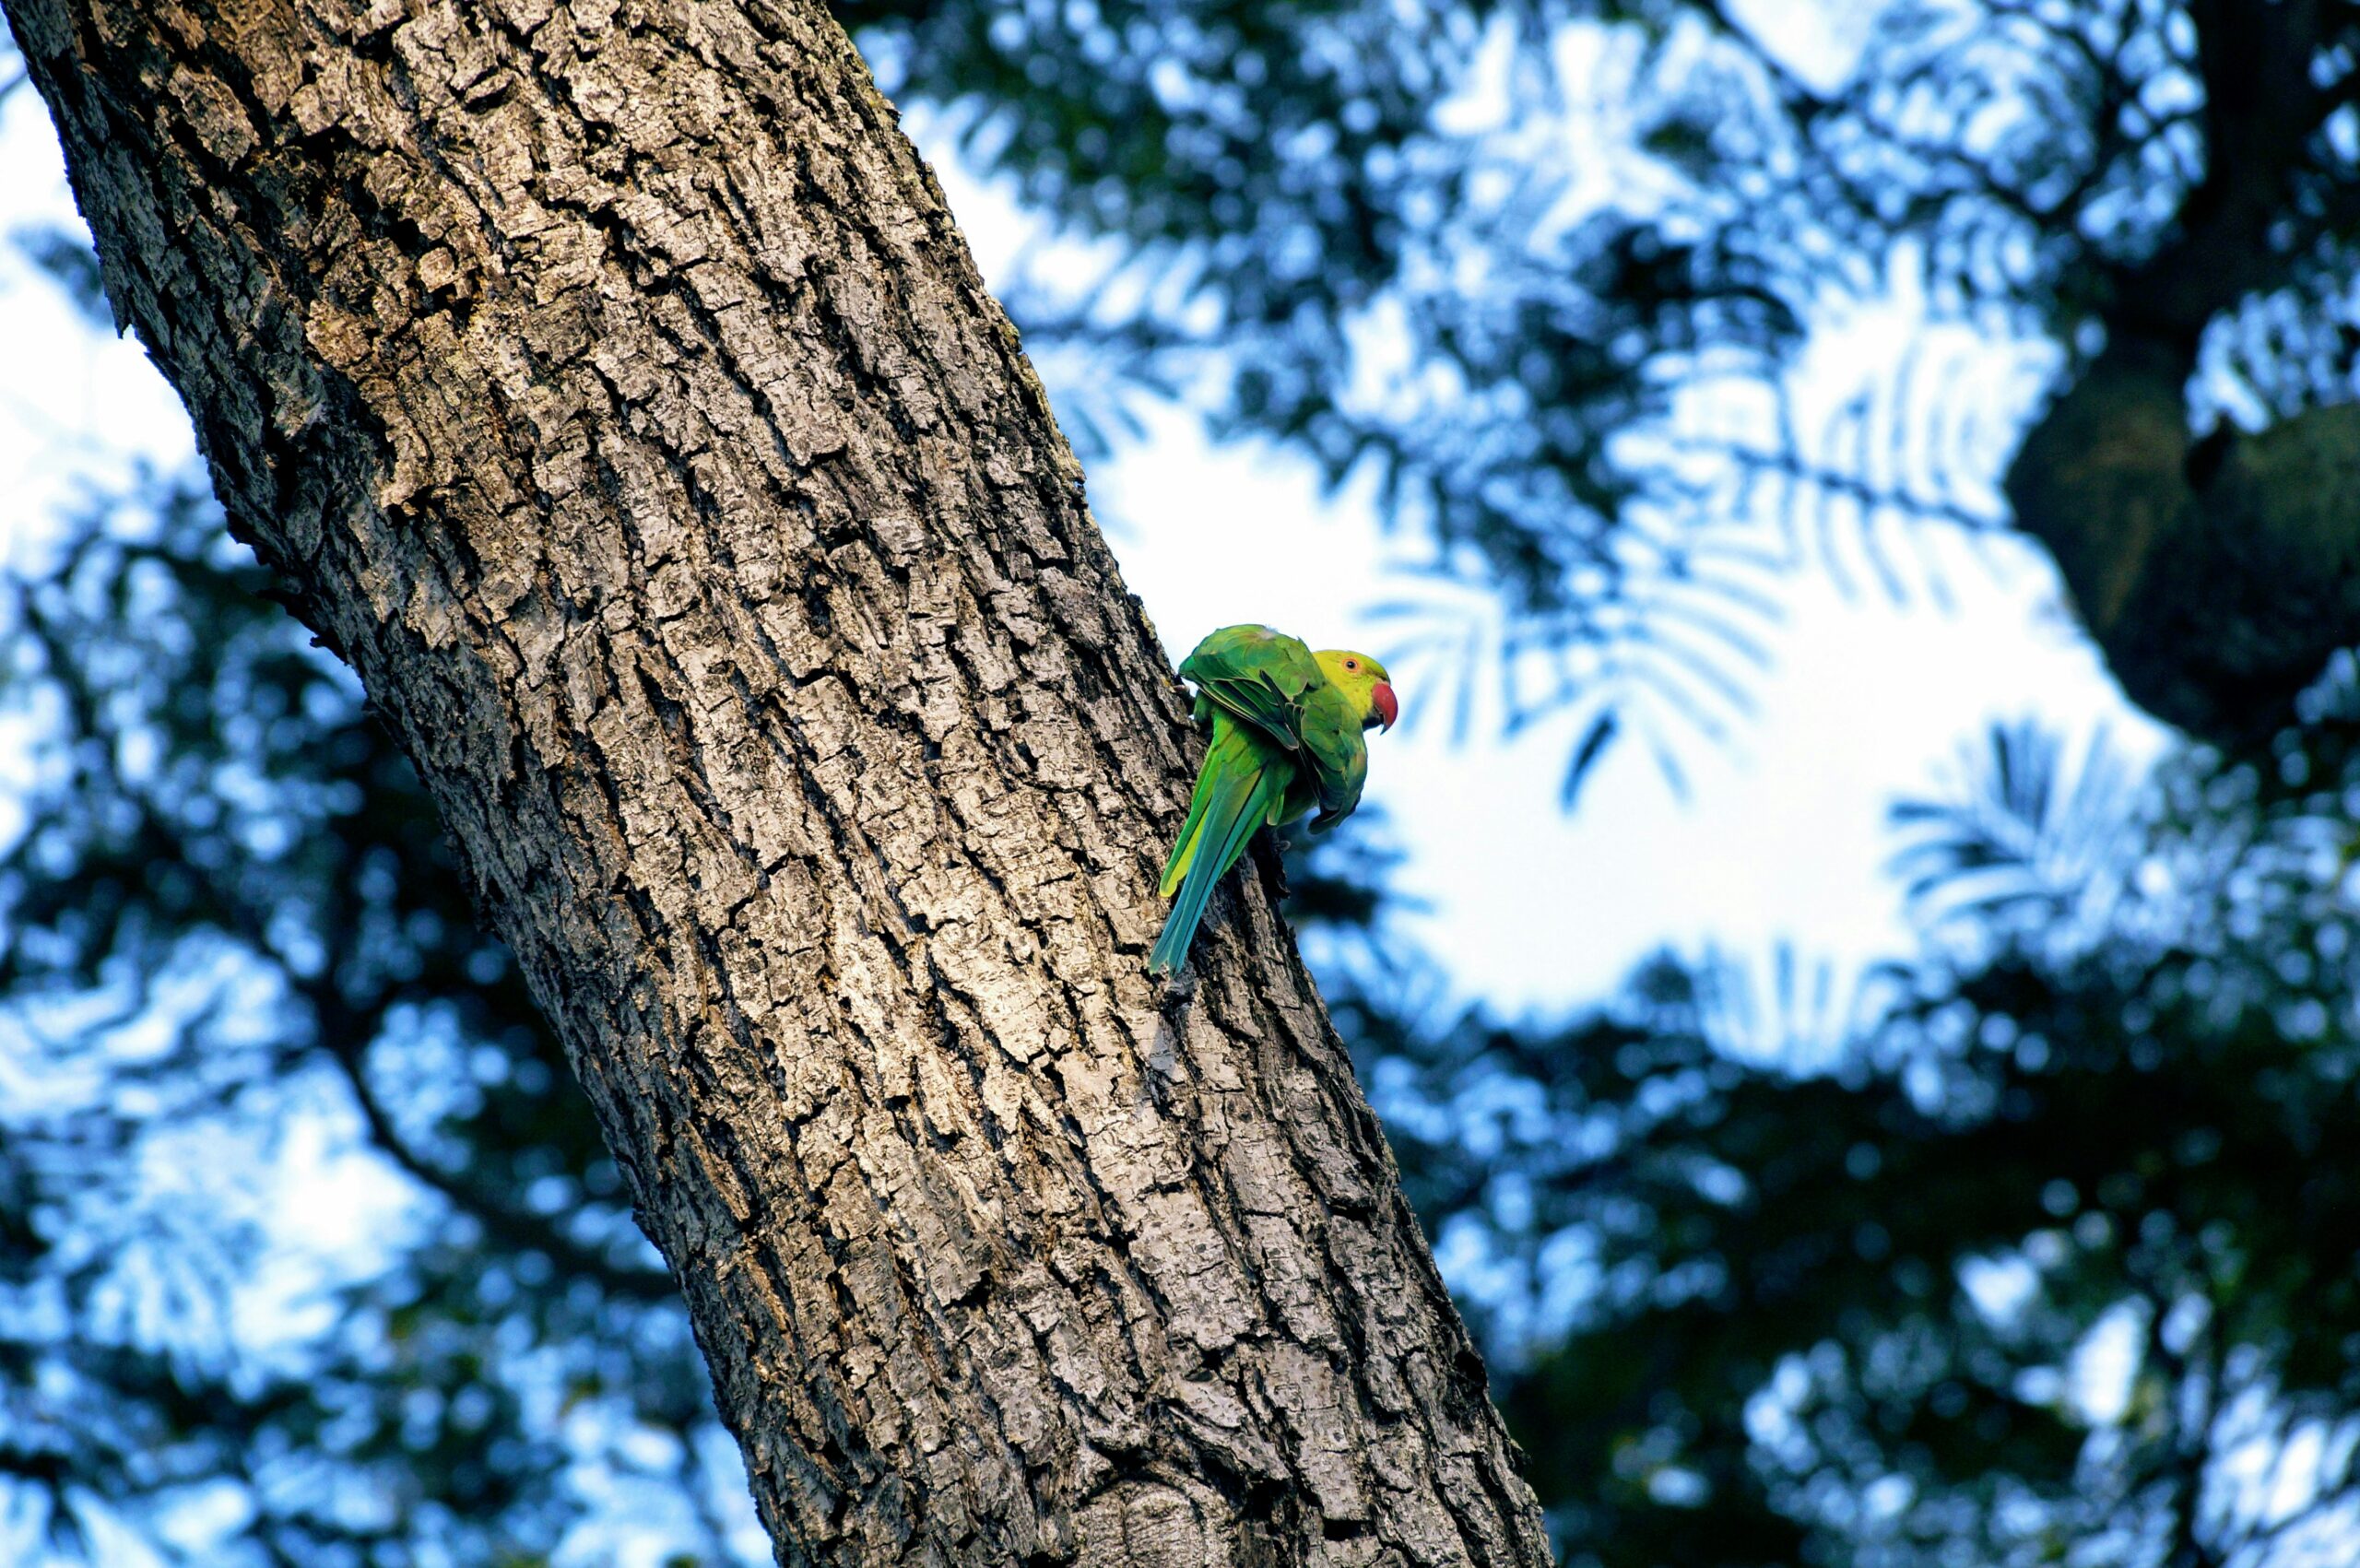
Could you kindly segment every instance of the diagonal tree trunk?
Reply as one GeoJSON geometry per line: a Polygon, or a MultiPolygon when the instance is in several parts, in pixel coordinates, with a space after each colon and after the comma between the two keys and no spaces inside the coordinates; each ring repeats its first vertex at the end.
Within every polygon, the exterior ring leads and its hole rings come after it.
{"type": "Polygon", "coordinates": [[[1364,1102],[1264,886],[1250,882],[1200,938],[1197,981],[1169,993],[1144,977],[1157,857],[1183,804],[1188,757],[1182,701],[1085,509],[1079,471],[926,171],[818,0],[5,0],[31,73],[58,122],[114,301],[187,400],[232,524],[284,577],[300,613],[351,661],[435,796],[487,911],[562,1035],[654,1238],[678,1276],[782,1562],[1545,1562],[1540,1522],[1364,1102]]]}

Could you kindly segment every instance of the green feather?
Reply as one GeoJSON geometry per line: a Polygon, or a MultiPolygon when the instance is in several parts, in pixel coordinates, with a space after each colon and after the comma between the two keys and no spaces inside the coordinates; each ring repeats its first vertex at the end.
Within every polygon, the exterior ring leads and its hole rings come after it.
{"type": "Polygon", "coordinates": [[[1262,626],[1234,626],[1219,630],[1206,637],[1181,665],[1180,675],[1198,686],[1200,705],[1209,703],[1253,725],[1284,749],[1292,750],[1300,746],[1300,713],[1304,697],[1326,683],[1311,651],[1300,641],[1262,626]]]}
{"type": "Polygon", "coordinates": [[[1234,865],[1257,828],[1288,820],[1317,807],[1313,831],[1324,831],[1354,810],[1366,778],[1365,729],[1379,721],[1371,691],[1386,678],[1382,666],[1365,655],[1335,651],[1314,654],[1304,643],[1264,626],[1242,625],[1221,629],[1203,639],[1179,669],[1198,688],[1195,714],[1212,721],[1212,738],[1186,818],[1161,879],[1161,893],[1175,902],[1149,961],[1150,972],[1170,975],[1183,963],[1214,884],[1234,865]]]}
{"type": "Polygon", "coordinates": [[[1183,963],[1214,885],[1239,859],[1256,829],[1280,819],[1279,808],[1298,771],[1292,760],[1256,729],[1217,713],[1213,738],[1195,788],[1188,815],[1163,873],[1161,891],[1175,900],[1147,965],[1152,973],[1171,974],[1183,963]]]}

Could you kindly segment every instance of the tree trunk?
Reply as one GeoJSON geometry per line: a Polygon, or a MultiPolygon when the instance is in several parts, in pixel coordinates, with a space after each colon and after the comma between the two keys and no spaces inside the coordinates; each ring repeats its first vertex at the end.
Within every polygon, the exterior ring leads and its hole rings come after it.
{"type": "Polygon", "coordinates": [[[2228,430],[2191,442],[2186,393],[2194,350],[2120,331],[2029,432],[2009,474],[2007,489],[2019,524],[2050,548],[2082,619],[2127,696],[2155,715],[2233,753],[2257,750],[2295,717],[2295,700],[2336,651],[2360,642],[2360,404],[2321,407],[2251,437],[2228,430]]]}
{"type": "Polygon", "coordinates": [[[2161,718],[2234,753],[2258,750],[2295,716],[2295,700],[2336,651],[2360,643],[2360,513],[2350,503],[2360,471],[2360,406],[2318,407],[2252,437],[2224,428],[2191,443],[2186,395],[2203,336],[2216,317],[2250,294],[2284,285],[2303,247],[2360,218],[2360,211],[2322,212],[2315,190],[2297,201],[2309,146],[2339,102],[2315,78],[2329,18],[2317,0],[2254,6],[2240,0],[2191,0],[2207,174],[2183,203],[2175,230],[2154,254],[2105,279],[2106,348],[2075,374],[2025,438],[2005,484],[2019,525],[2049,546],[2083,619],[2127,695],[2161,718]]]}
{"type": "Polygon", "coordinates": [[[349,659],[434,795],[486,911],[564,1040],[654,1239],[677,1273],[782,1562],[1545,1562],[1540,1520],[1339,1044],[1260,878],[1216,908],[1189,982],[1166,991],[1141,972],[1161,914],[1153,875],[1184,802],[1191,754],[1181,696],[1085,509],[1078,468],[926,171],[819,0],[5,0],[31,73],[57,119],[113,300],[186,399],[232,524],[285,578],[300,614],[349,659]]]}

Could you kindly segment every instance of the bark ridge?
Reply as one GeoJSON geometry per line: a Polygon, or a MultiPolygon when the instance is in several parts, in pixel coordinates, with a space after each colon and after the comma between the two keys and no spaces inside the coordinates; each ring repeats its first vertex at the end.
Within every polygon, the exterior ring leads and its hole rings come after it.
{"type": "Polygon", "coordinates": [[[677,1273],[782,1562],[1544,1563],[1540,1518],[1345,1056],[1262,884],[1217,902],[1188,986],[1168,996],[1140,971],[1161,914],[1153,882],[1192,760],[1181,696],[1096,530],[1040,388],[920,163],[839,29],[812,0],[5,0],[35,80],[57,118],[113,300],[184,395],[232,523],[289,581],[300,613],[351,662],[434,794],[484,905],[562,1036],[656,1243],[677,1273]]]}

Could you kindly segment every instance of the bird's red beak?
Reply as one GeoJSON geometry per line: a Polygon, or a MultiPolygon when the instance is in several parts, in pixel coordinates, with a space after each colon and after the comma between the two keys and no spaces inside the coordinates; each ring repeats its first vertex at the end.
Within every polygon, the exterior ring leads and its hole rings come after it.
{"type": "Polygon", "coordinates": [[[1380,718],[1383,729],[1388,731],[1398,720],[1398,699],[1389,682],[1379,681],[1372,690],[1372,701],[1380,718]]]}

